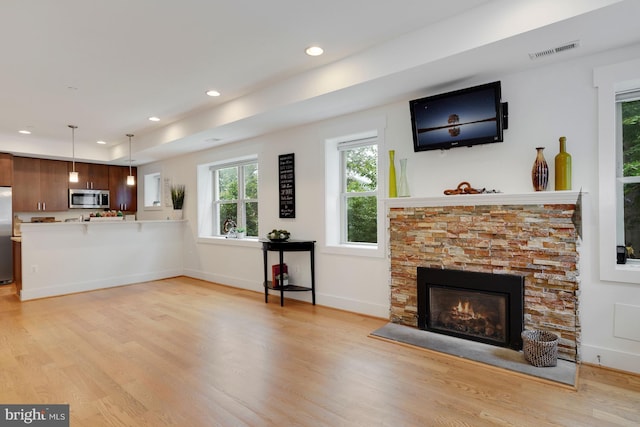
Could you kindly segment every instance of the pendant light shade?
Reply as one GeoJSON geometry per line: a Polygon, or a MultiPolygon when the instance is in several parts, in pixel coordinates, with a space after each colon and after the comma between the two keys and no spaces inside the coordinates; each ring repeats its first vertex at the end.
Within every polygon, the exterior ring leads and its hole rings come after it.
{"type": "Polygon", "coordinates": [[[129,174],[127,177],[126,184],[129,186],[134,186],[135,184],[135,178],[132,173],[131,158],[131,138],[135,135],[131,134],[130,134],[125,135],[129,138],[129,174]]]}
{"type": "Polygon", "coordinates": [[[76,183],[79,181],[79,177],[78,172],[75,171],[75,129],[77,129],[77,126],[73,125],[68,125],[69,129],[70,127],[72,131],[72,171],[69,172],[69,182],[76,183]]]}

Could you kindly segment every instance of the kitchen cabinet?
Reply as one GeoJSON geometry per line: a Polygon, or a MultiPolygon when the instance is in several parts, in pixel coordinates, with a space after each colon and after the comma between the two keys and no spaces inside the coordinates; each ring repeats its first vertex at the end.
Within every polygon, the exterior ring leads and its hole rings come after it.
{"type": "Polygon", "coordinates": [[[136,176],[136,185],[130,186],[126,184],[127,177],[129,174],[129,167],[125,166],[109,166],[108,168],[110,199],[111,210],[118,210],[132,212],[137,211],[137,185],[138,181],[137,176],[137,168],[132,168],[132,173],[135,178],[136,176]]]}
{"type": "Polygon", "coordinates": [[[13,158],[13,212],[55,211],[68,211],[68,162],[63,161],[17,157],[13,158]]]}
{"type": "MultiPolygon", "coordinates": [[[[76,162],[75,165],[75,169],[79,176],[79,181],[76,183],[69,182],[68,188],[73,189],[86,189],[105,190],[109,188],[109,165],[88,163],[76,162]]],[[[73,169],[73,163],[68,161],[68,170],[70,173],[73,169]]]]}
{"type": "Polygon", "coordinates": [[[0,153],[0,187],[11,187],[13,180],[12,168],[13,156],[10,154],[4,153],[0,153]]]}

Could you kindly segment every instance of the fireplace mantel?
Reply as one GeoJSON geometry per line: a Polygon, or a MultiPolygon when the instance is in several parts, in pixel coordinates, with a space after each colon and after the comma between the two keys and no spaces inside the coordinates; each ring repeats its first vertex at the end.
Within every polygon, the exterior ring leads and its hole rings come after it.
{"type": "Polygon", "coordinates": [[[587,194],[583,191],[543,191],[541,192],[535,192],[515,194],[503,193],[492,193],[470,194],[430,197],[417,197],[389,198],[383,200],[388,208],[421,207],[456,206],[504,205],[529,205],[552,204],[576,204],[580,194],[587,194]]]}

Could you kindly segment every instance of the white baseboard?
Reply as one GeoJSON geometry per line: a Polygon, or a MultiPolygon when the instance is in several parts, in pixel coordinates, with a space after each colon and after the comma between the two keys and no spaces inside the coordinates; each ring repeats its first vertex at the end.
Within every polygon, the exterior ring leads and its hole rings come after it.
{"type": "MultiPolygon", "coordinates": [[[[385,306],[336,296],[319,293],[316,288],[316,304],[324,306],[385,319],[389,319],[389,306],[385,306]]],[[[185,269],[184,275],[190,277],[220,284],[258,292],[263,292],[262,284],[254,281],[240,280],[234,277],[225,276],[191,269],[185,269]]],[[[286,298],[309,302],[313,301],[309,292],[297,292],[295,293],[287,293],[286,298]]],[[[268,295],[279,298],[277,291],[273,291],[268,295]]]]}
{"type": "Polygon", "coordinates": [[[77,282],[79,283],[53,285],[43,288],[27,289],[23,288],[20,295],[21,302],[34,299],[64,295],[95,290],[103,289],[139,283],[148,281],[164,279],[179,276],[183,274],[183,270],[167,270],[123,276],[114,276],[93,281],[77,282]]]}
{"type": "Polygon", "coordinates": [[[583,362],[598,366],[599,365],[618,370],[640,374],[640,354],[636,354],[624,352],[617,350],[595,346],[582,344],[581,347],[581,359],[583,362]]]}

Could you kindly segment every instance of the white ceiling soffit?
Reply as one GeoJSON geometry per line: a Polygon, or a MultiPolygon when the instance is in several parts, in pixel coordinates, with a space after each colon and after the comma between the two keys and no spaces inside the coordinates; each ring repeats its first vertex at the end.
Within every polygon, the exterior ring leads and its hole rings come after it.
{"type": "Polygon", "coordinates": [[[0,150],[46,157],[71,157],[71,147],[67,124],[76,124],[76,156],[81,159],[125,164],[129,153],[125,133],[133,133],[133,157],[141,164],[379,105],[484,75],[489,79],[510,71],[632,43],[640,39],[634,18],[640,15],[640,2],[633,0],[445,0],[441,1],[401,0],[392,3],[363,0],[327,0],[314,12],[296,0],[276,0],[264,3],[241,0],[234,2],[187,0],[179,2],[144,0],[97,3],[74,0],[59,0],[50,4],[8,0],[0,3],[0,38],[6,41],[0,72],[4,100],[0,100],[0,150]],[[570,40],[580,40],[581,48],[533,62],[527,55],[570,40]],[[301,53],[313,38],[327,47],[324,57],[310,59],[301,53]],[[36,131],[26,139],[16,131],[29,117],[34,117],[36,131]],[[224,93],[219,99],[204,96],[208,83],[224,93]],[[145,120],[150,115],[160,115],[164,120],[158,125],[145,120]],[[95,144],[97,138],[110,142],[106,147],[95,144]],[[601,22],[609,24],[602,32],[601,22]],[[225,89],[216,85],[224,80],[225,89]]]}

